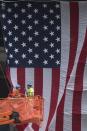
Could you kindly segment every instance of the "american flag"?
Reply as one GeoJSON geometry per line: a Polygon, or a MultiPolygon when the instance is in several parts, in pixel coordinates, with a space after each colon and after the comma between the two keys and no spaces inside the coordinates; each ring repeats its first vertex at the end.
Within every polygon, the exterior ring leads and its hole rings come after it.
{"type": "MultiPolygon", "coordinates": [[[[87,131],[87,99],[86,101],[87,93],[87,84],[86,80],[87,76],[87,30],[86,32],[87,26],[87,2],[44,2],[40,3],[32,2],[16,2],[18,3],[12,2],[2,2],[0,12],[1,16],[0,18],[2,25],[5,45],[8,61],[9,68],[7,74],[10,77],[14,87],[16,83],[20,84],[22,88],[26,87],[28,81],[32,81],[33,86],[35,91],[35,95],[39,94],[39,95],[43,96],[44,100],[44,119],[41,128],[34,124],[31,125],[33,131],[87,131]]],[[[29,126],[24,129],[26,131],[30,131],[29,126]]],[[[21,127],[20,131],[22,131],[22,127],[21,127]]]]}

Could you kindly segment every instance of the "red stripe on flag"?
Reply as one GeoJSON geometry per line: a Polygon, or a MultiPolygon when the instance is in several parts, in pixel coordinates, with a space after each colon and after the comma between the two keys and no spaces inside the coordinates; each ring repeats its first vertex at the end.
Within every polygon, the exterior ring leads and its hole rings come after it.
{"type": "Polygon", "coordinates": [[[6,76],[9,81],[11,81],[10,74],[10,68],[8,67],[6,67],[6,76]]]}
{"type": "Polygon", "coordinates": [[[18,84],[22,85],[21,86],[21,90],[23,94],[24,92],[25,88],[24,90],[25,86],[25,69],[23,68],[17,68],[17,80],[18,84]]]}
{"type": "Polygon", "coordinates": [[[56,131],[63,131],[63,124],[64,110],[64,106],[66,91],[66,87],[70,77],[71,72],[73,68],[76,54],[77,47],[78,37],[78,26],[79,24],[78,19],[79,21],[78,17],[79,15],[78,4],[77,2],[74,2],[70,3],[70,52],[69,50],[70,54],[69,57],[69,61],[67,73],[65,88],[63,97],[62,98],[57,110],[56,127],[56,131]]]}
{"type": "Polygon", "coordinates": [[[43,69],[39,68],[35,68],[34,73],[34,87],[35,95],[39,95],[42,96],[43,92],[43,69]]]}
{"type": "Polygon", "coordinates": [[[6,70],[6,77],[10,83],[13,88],[13,85],[11,79],[10,73],[10,69],[7,65],[6,70]]]}
{"type": "MultiPolygon", "coordinates": [[[[34,87],[35,95],[39,95],[42,96],[43,92],[43,69],[39,68],[35,68],[34,73],[34,87]]],[[[35,124],[32,125],[32,126],[35,131],[38,131],[39,130],[39,126],[35,124]]]]}
{"type": "Polygon", "coordinates": [[[81,53],[79,59],[77,67],[76,74],[75,84],[73,98],[73,104],[72,113],[73,111],[72,120],[72,131],[81,131],[81,103],[82,97],[83,85],[83,81],[84,71],[87,55],[87,30],[86,32],[85,39],[81,53]]]}
{"type": "Polygon", "coordinates": [[[52,87],[51,94],[51,98],[50,103],[51,101],[50,106],[50,110],[47,124],[46,131],[48,131],[49,126],[55,112],[56,107],[58,98],[59,87],[60,73],[60,68],[53,68],[52,71],[52,87]]]}
{"type": "Polygon", "coordinates": [[[72,71],[73,68],[76,55],[77,46],[78,42],[78,34],[79,28],[78,30],[79,26],[79,12],[78,3],[74,2],[70,3],[70,50],[69,59],[70,57],[69,61],[67,75],[66,86],[70,77],[70,75],[72,71]]]}
{"type": "MultiPolygon", "coordinates": [[[[25,88],[24,90],[25,86],[25,77],[26,73],[25,75],[25,69],[23,68],[17,68],[17,81],[19,85],[20,83],[21,88],[21,92],[24,93],[24,92],[25,88]]],[[[23,124],[21,125],[17,125],[18,131],[24,131],[25,127],[26,129],[27,124],[23,124]]]]}
{"type": "Polygon", "coordinates": [[[57,109],[56,122],[56,124],[55,131],[63,131],[63,115],[64,105],[65,95],[63,95],[62,99],[57,109]]]}

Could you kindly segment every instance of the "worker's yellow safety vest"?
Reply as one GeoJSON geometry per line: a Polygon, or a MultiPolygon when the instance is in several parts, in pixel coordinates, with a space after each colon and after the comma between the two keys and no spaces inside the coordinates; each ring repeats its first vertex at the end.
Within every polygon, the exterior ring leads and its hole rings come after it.
{"type": "Polygon", "coordinates": [[[27,88],[27,96],[34,96],[34,89],[33,88],[29,88],[28,90],[27,88]]]}

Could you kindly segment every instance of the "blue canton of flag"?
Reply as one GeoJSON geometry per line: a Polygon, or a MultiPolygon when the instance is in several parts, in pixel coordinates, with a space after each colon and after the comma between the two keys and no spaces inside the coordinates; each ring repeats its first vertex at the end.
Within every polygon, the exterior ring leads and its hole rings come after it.
{"type": "Polygon", "coordinates": [[[1,16],[3,28],[3,32],[6,49],[7,57],[9,66],[12,67],[21,67],[19,66],[26,67],[58,67],[60,66],[61,38],[61,28],[60,9],[60,4],[55,2],[53,3],[35,3],[23,2],[25,3],[19,2],[18,3],[12,2],[8,3],[2,3],[1,6],[1,16]]]}

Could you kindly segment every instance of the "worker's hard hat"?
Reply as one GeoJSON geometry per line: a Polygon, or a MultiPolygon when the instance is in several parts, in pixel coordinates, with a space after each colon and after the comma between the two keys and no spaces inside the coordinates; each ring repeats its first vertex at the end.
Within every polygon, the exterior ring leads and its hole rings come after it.
{"type": "Polygon", "coordinates": [[[28,82],[27,86],[30,87],[32,86],[32,82],[28,82]]]}
{"type": "Polygon", "coordinates": [[[20,84],[17,83],[16,86],[18,88],[20,88],[20,84]]]}

